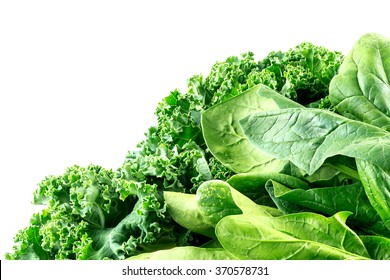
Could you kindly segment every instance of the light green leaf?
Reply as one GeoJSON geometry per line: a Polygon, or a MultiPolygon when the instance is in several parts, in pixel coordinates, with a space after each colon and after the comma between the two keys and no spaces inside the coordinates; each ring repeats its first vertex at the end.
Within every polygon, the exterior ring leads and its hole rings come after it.
{"type": "Polygon", "coordinates": [[[165,191],[164,196],[165,202],[167,206],[169,214],[171,215],[175,222],[188,229],[194,232],[202,234],[211,237],[215,237],[214,231],[214,227],[209,224],[201,214],[197,203],[197,199],[195,194],[190,194],[167,191],[165,191]]]}
{"type": "Polygon", "coordinates": [[[321,243],[352,253],[366,257],[368,257],[367,251],[359,237],[346,224],[346,220],[351,214],[351,212],[343,211],[337,213],[330,217],[325,217],[325,216],[310,212],[306,213],[296,213],[273,218],[273,224],[274,228],[280,231],[291,235],[298,239],[309,240],[321,243]]]}
{"type": "Polygon", "coordinates": [[[171,249],[155,251],[156,252],[146,253],[140,254],[136,256],[128,258],[128,260],[234,260],[238,259],[232,255],[222,248],[205,248],[189,246],[183,247],[176,247],[171,249]]]}
{"type": "Polygon", "coordinates": [[[369,33],[362,36],[356,43],[342,64],[340,68],[339,74],[334,77],[330,83],[329,96],[331,102],[335,107],[337,111],[345,116],[359,120],[382,128],[390,132],[390,40],[378,34],[373,33],[369,33]]]}
{"type": "Polygon", "coordinates": [[[381,168],[366,161],[362,160],[357,160],[358,169],[365,191],[372,206],[378,213],[388,230],[390,231],[390,176],[389,172],[384,170],[381,168]]]}
{"type": "Polygon", "coordinates": [[[222,218],[226,216],[231,215],[241,214],[242,210],[237,205],[232,197],[231,188],[228,184],[222,181],[215,180],[211,181],[208,181],[202,184],[197,191],[196,195],[200,213],[201,213],[204,218],[210,225],[215,226],[222,218]]]}
{"type": "Polygon", "coordinates": [[[227,182],[216,180],[212,180],[204,183],[200,186],[197,192],[197,201],[200,212],[205,219],[210,224],[214,226],[225,216],[241,214],[242,213],[260,217],[265,216],[269,217],[274,211],[268,207],[262,206],[255,203],[250,199],[233,188],[227,182]]]}
{"type": "MultiPolygon", "coordinates": [[[[281,226],[282,223],[273,221],[279,218],[273,218],[272,221],[259,219],[249,215],[239,215],[226,217],[219,222],[216,228],[216,233],[219,240],[223,247],[232,254],[240,259],[255,260],[255,259],[272,260],[300,260],[304,259],[309,260],[322,259],[366,259],[367,253],[362,249],[363,256],[347,251],[352,243],[346,248],[337,248],[346,245],[343,241],[347,236],[346,229],[336,227],[327,231],[321,232],[322,228],[316,230],[316,227],[322,220],[306,218],[303,214],[291,214],[294,215],[301,215],[304,221],[292,217],[291,223],[286,224],[287,231],[279,230],[274,224],[281,226]],[[306,239],[298,234],[309,234],[308,238],[313,238],[313,240],[306,239]],[[312,232],[308,232],[306,227],[311,227],[312,232]]],[[[327,225],[331,226],[339,223],[339,217],[334,217],[327,225]]]]}
{"type": "Polygon", "coordinates": [[[201,120],[204,138],[207,145],[212,154],[226,166],[237,173],[244,173],[258,170],[279,172],[287,162],[276,160],[271,156],[265,154],[252,145],[246,138],[239,123],[240,119],[254,112],[273,110],[281,108],[302,107],[298,104],[283,96],[263,85],[259,85],[250,89],[244,93],[212,107],[204,112],[201,120]]]}
{"type": "Polygon", "coordinates": [[[243,118],[240,122],[244,132],[251,143],[259,149],[273,157],[285,160],[289,160],[310,175],[320,168],[326,159],[338,155],[343,155],[369,161],[383,168],[388,168],[390,165],[390,133],[384,130],[371,125],[356,121],[351,120],[331,112],[318,109],[295,108],[268,112],[258,112],[243,118]]]}

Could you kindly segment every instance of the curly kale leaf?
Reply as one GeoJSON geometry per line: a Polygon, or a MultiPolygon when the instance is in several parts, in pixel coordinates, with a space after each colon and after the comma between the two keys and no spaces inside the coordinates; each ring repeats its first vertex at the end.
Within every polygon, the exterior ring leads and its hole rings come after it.
{"type": "Polygon", "coordinates": [[[161,192],[157,190],[157,185],[136,182],[129,179],[127,174],[104,169],[98,166],[91,165],[86,168],[75,166],[69,167],[62,176],[49,176],[40,183],[35,195],[35,204],[46,204],[46,208],[31,218],[30,226],[20,231],[15,238],[14,254],[7,254],[7,259],[122,259],[151,249],[151,245],[158,242],[160,249],[163,245],[168,248],[183,243],[180,229],[175,229],[175,225],[166,213],[166,208],[161,192]]]}
{"type": "MultiPolygon", "coordinates": [[[[308,42],[304,42],[284,53],[280,52],[272,52],[264,59],[260,63],[263,69],[267,69],[275,74],[277,82],[276,90],[287,97],[303,105],[318,101],[327,97],[330,81],[336,75],[344,57],[343,53],[330,51],[324,47],[318,46],[308,42]]],[[[320,106],[325,107],[331,104],[326,101],[322,102],[320,106]]]]}

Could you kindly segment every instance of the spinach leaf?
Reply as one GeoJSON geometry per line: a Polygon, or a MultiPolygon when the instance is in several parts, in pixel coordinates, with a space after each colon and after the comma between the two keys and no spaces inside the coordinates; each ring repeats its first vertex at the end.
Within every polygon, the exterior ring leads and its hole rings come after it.
{"type": "MultiPolygon", "coordinates": [[[[368,257],[368,253],[359,237],[344,223],[351,212],[340,212],[329,218],[313,213],[301,213],[285,215],[272,215],[272,211],[267,211],[269,208],[256,204],[244,195],[233,188],[225,182],[216,180],[203,183],[197,193],[199,209],[203,216],[215,224],[215,229],[218,240],[225,249],[238,258],[245,259],[270,258],[262,254],[268,254],[267,250],[274,249],[260,244],[259,251],[260,256],[250,255],[244,256],[228,246],[237,247],[241,250],[252,250],[252,244],[239,243],[237,240],[264,238],[265,243],[274,243],[275,249],[287,246],[288,249],[278,253],[291,255],[293,250],[297,255],[291,258],[303,258],[304,256],[297,252],[307,246],[311,248],[305,254],[313,254],[312,258],[338,258],[343,259],[368,257]],[[246,233],[246,226],[248,221],[260,226],[256,236],[251,235],[251,229],[246,233]],[[243,218],[249,220],[242,224],[230,224],[226,219],[235,221],[243,218]],[[243,230],[242,237],[238,234],[243,230]]],[[[281,255],[275,255],[275,258],[288,258],[281,255]]]]}
{"type": "Polygon", "coordinates": [[[351,184],[357,181],[360,181],[360,178],[358,174],[356,165],[355,158],[348,157],[339,155],[327,159],[324,163],[314,174],[310,175],[306,175],[303,179],[309,183],[311,187],[330,187],[351,184]]]}
{"type": "Polygon", "coordinates": [[[341,211],[348,211],[352,213],[349,219],[351,222],[368,227],[381,221],[379,215],[371,205],[366,195],[363,187],[361,183],[358,182],[353,184],[348,185],[318,188],[314,188],[306,190],[298,189],[291,189],[280,184],[273,184],[274,195],[279,199],[305,207],[316,213],[321,213],[327,215],[333,215],[341,211]]]}
{"type": "Polygon", "coordinates": [[[202,234],[209,237],[215,237],[214,229],[205,219],[201,214],[198,207],[196,195],[192,194],[182,193],[177,192],[165,191],[164,196],[165,201],[169,213],[175,222],[184,227],[194,232],[202,234]]]}
{"type": "Polygon", "coordinates": [[[306,209],[293,202],[287,201],[289,200],[282,199],[275,194],[275,188],[283,188],[285,187],[281,184],[273,180],[269,180],[266,184],[265,187],[270,197],[279,210],[284,214],[295,213],[305,211],[306,209]]]}
{"type": "Polygon", "coordinates": [[[347,211],[343,211],[337,213],[330,217],[326,217],[322,215],[314,213],[300,213],[285,215],[273,218],[273,226],[278,230],[291,235],[298,239],[315,241],[349,252],[366,257],[368,257],[368,254],[362,242],[355,232],[350,229],[346,224],[346,221],[352,213],[347,211]]]}
{"type": "Polygon", "coordinates": [[[224,217],[230,215],[240,214],[243,212],[233,199],[230,186],[222,181],[209,181],[202,184],[197,191],[197,200],[199,207],[200,212],[208,223],[214,226],[224,217]]]}
{"type": "Polygon", "coordinates": [[[304,259],[367,259],[368,255],[363,244],[359,238],[344,225],[343,220],[348,214],[343,212],[334,217],[329,218],[321,217],[316,214],[302,213],[300,214],[292,214],[266,220],[248,215],[242,215],[228,216],[222,219],[217,225],[216,230],[216,234],[223,247],[232,254],[240,259],[247,259],[251,260],[260,259],[267,259],[274,260],[289,259],[293,260],[304,259]],[[283,221],[278,219],[283,217],[283,221]]]}
{"type": "Polygon", "coordinates": [[[270,217],[274,214],[280,214],[275,209],[254,203],[253,201],[233,188],[227,182],[216,180],[211,180],[202,184],[199,188],[196,195],[200,213],[210,224],[214,226],[223,218],[230,215],[237,215],[242,213],[254,216],[261,217],[263,216],[270,217]]]}
{"type": "Polygon", "coordinates": [[[360,237],[363,242],[369,253],[371,258],[377,260],[390,260],[390,239],[385,237],[379,236],[371,235],[369,236],[360,236],[360,237]]]}
{"type": "Polygon", "coordinates": [[[350,118],[354,118],[361,121],[380,127],[390,132],[390,40],[378,34],[372,33],[367,33],[359,39],[343,62],[340,68],[339,74],[332,79],[329,90],[329,99],[339,113],[350,118]]]}
{"type": "Polygon", "coordinates": [[[240,123],[245,134],[250,142],[255,146],[264,152],[273,157],[284,160],[289,160],[310,175],[320,168],[327,158],[338,155],[342,155],[366,160],[385,169],[390,165],[390,133],[377,127],[357,121],[351,120],[329,111],[318,109],[295,108],[266,112],[258,112],[250,115],[242,119],[240,123]]]}
{"type": "Polygon", "coordinates": [[[366,193],[373,207],[379,214],[388,230],[390,231],[390,174],[386,171],[381,168],[366,161],[362,160],[358,160],[357,163],[359,173],[366,193]]]}
{"type": "MultiPolygon", "coordinates": [[[[330,99],[339,113],[347,116],[351,116],[366,123],[380,127],[390,132],[390,86],[389,82],[390,74],[390,40],[378,34],[370,33],[361,37],[354,46],[340,68],[340,73],[332,81],[330,85],[330,99]]],[[[371,203],[382,219],[386,227],[390,230],[390,175],[388,169],[390,165],[381,165],[367,158],[359,158],[357,161],[358,170],[366,193],[371,203]]],[[[388,149],[385,145],[382,154],[387,154],[388,149]]],[[[378,139],[378,141],[383,141],[383,139],[378,139]]]]}
{"type": "Polygon", "coordinates": [[[281,108],[300,107],[302,106],[281,95],[267,87],[261,84],[250,89],[244,93],[212,107],[205,111],[202,115],[201,121],[204,138],[208,148],[214,156],[226,166],[237,173],[242,173],[260,170],[265,171],[278,172],[286,165],[286,161],[275,160],[274,157],[265,154],[252,145],[246,138],[239,123],[240,119],[254,112],[273,110],[281,108]]]}
{"type": "Polygon", "coordinates": [[[155,251],[156,252],[146,253],[140,254],[133,257],[128,258],[128,260],[233,260],[237,259],[232,255],[222,248],[206,248],[190,246],[186,246],[182,247],[176,247],[171,249],[155,251]]]}
{"type": "Polygon", "coordinates": [[[267,190],[265,187],[267,182],[271,179],[282,183],[293,188],[308,189],[309,187],[307,183],[293,176],[288,175],[280,173],[256,172],[252,172],[250,173],[246,173],[236,174],[227,180],[227,183],[235,189],[249,198],[258,204],[270,206],[274,206],[272,199],[271,199],[267,190]]]}
{"type": "Polygon", "coordinates": [[[196,194],[190,194],[165,191],[164,196],[168,211],[172,218],[180,225],[185,228],[209,237],[215,237],[214,230],[215,225],[225,216],[234,215],[243,213],[262,216],[277,216],[281,214],[276,208],[259,205],[233,188],[226,182],[218,180],[211,180],[201,184],[196,194]]]}

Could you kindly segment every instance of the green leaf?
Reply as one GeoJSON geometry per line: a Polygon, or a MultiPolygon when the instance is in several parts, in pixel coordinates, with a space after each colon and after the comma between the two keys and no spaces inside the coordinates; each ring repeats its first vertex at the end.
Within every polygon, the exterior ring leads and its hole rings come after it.
{"type": "Polygon", "coordinates": [[[390,231],[390,176],[389,172],[384,170],[378,166],[372,164],[367,161],[361,160],[357,160],[358,171],[362,181],[365,191],[370,202],[372,206],[378,213],[388,230],[390,231]]]}
{"type": "Polygon", "coordinates": [[[360,237],[363,242],[369,253],[371,258],[377,260],[390,260],[390,239],[381,236],[377,236],[371,235],[373,236],[360,236],[360,237]]]}
{"type": "Polygon", "coordinates": [[[360,179],[357,172],[356,167],[355,159],[350,157],[342,156],[335,156],[325,161],[325,163],[313,174],[304,176],[304,180],[308,181],[311,187],[330,187],[343,185],[352,183],[360,179]]]}
{"type": "Polygon", "coordinates": [[[216,228],[216,233],[219,240],[223,247],[233,255],[240,259],[255,260],[265,259],[272,260],[279,260],[286,259],[290,260],[341,259],[367,259],[368,255],[360,239],[343,224],[346,214],[342,214],[331,218],[326,218],[316,214],[300,213],[302,214],[292,214],[270,219],[261,219],[248,215],[238,215],[226,217],[219,222],[216,228]],[[353,252],[347,251],[352,249],[353,252]]]}
{"type": "Polygon", "coordinates": [[[197,201],[199,208],[199,210],[202,215],[210,224],[214,226],[224,217],[231,215],[235,215],[243,213],[246,214],[260,217],[264,216],[269,217],[280,214],[276,209],[270,207],[259,205],[254,202],[250,199],[233,188],[226,182],[218,180],[212,180],[204,183],[200,186],[197,192],[197,201]]]}
{"type": "Polygon", "coordinates": [[[366,257],[368,257],[368,254],[362,242],[355,232],[350,229],[346,224],[346,220],[351,214],[351,212],[343,211],[335,214],[330,217],[326,217],[315,213],[299,213],[281,216],[274,218],[276,226],[273,226],[283,233],[288,233],[299,239],[315,241],[352,253],[366,257]],[[298,231],[297,228],[301,228],[298,231]]]}
{"type": "Polygon", "coordinates": [[[321,104],[320,100],[328,95],[328,89],[330,80],[336,75],[339,67],[344,57],[340,52],[332,52],[323,47],[314,45],[309,42],[304,42],[290,49],[286,52],[272,52],[264,59],[259,63],[265,68],[262,72],[267,71],[274,74],[277,84],[273,88],[285,96],[304,105],[317,101],[321,104]]]}
{"type": "Polygon", "coordinates": [[[280,173],[268,172],[253,172],[249,173],[244,173],[236,174],[229,178],[227,181],[230,185],[240,192],[247,196],[250,194],[254,195],[254,193],[259,192],[263,189],[267,181],[271,179],[273,180],[297,189],[309,189],[309,185],[304,181],[300,179],[293,176],[280,173]]]}
{"type": "Polygon", "coordinates": [[[378,34],[373,33],[369,33],[362,36],[355,44],[350,52],[341,65],[339,74],[333,78],[330,84],[329,95],[330,101],[335,107],[337,111],[347,117],[353,118],[380,127],[390,132],[390,40],[378,34]]]}
{"type": "Polygon", "coordinates": [[[243,173],[234,175],[226,181],[235,189],[249,198],[258,204],[263,205],[271,206],[275,206],[265,186],[270,179],[277,181],[292,187],[293,188],[300,188],[305,189],[309,188],[307,183],[295,177],[281,173],[255,172],[249,173],[243,173]]]}
{"type": "Polygon", "coordinates": [[[140,253],[151,244],[156,244],[156,248],[170,248],[176,245],[176,241],[170,232],[165,232],[166,230],[170,231],[173,228],[163,229],[163,223],[159,224],[155,215],[157,214],[153,208],[152,210],[153,205],[142,199],[140,199],[135,206],[135,210],[125,217],[116,227],[93,231],[90,233],[94,243],[94,249],[87,258],[90,259],[103,259],[107,258],[112,259],[124,259],[128,256],[134,255],[140,253]]]}
{"type": "Polygon", "coordinates": [[[299,107],[302,106],[282,96],[274,91],[263,85],[259,85],[250,89],[244,93],[236,97],[212,107],[202,114],[202,125],[203,135],[208,148],[214,156],[230,169],[237,173],[253,172],[258,170],[276,172],[281,170],[287,162],[276,160],[272,157],[265,154],[252,145],[246,138],[239,123],[240,119],[254,112],[272,110],[282,108],[299,107]]]}
{"type": "Polygon", "coordinates": [[[194,194],[188,194],[175,192],[165,191],[164,196],[165,201],[169,213],[175,221],[182,226],[194,232],[202,234],[211,237],[215,237],[214,231],[214,227],[210,225],[202,215],[199,209],[197,201],[197,196],[194,194]]]}
{"type": "Polygon", "coordinates": [[[265,187],[270,197],[279,210],[284,214],[287,214],[301,212],[306,210],[306,209],[293,202],[291,202],[287,200],[282,199],[275,194],[275,189],[278,189],[277,190],[286,188],[285,186],[273,180],[269,180],[266,184],[265,187]]]}
{"type": "Polygon", "coordinates": [[[273,186],[275,196],[280,199],[311,209],[311,211],[328,215],[333,215],[341,211],[348,211],[352,213],[349,219],[362,225],[369,226],[380,221],[380,218],[375,210],[371,205],[364,191],[364,189],[361,183],[356,183],[348,185],[319,188],[314,188],[306,190],[296,189],[290,189],[285,186],[277,185],[273,186]]]}
{"type": "Polygon", "coordinates": [[[222,181],[214,181],[209,181],[202,184],[197,191],[196,197],[200,212],[204,218],[210,225],[214,226],[224,217],[230,215],[242,214],[242,211],[233,199],[231,191],[231,187],[226,183],[222,181]]]}
{"type": "Polygon", "coordinates": [[[166,215],[166,208],[161,192],[157,189],[157,185],[133,181],[125,168],[115,173],[99,166],[91,165],[86,168],[76,166],[68,167],[64,173],[58,176],[49,176],[39,183],[39,188],[35,193],[35,202],[48,206],[31,219],[30,225],[16,236],[15,241],[18,245],[14,249],[14,254],[7,254],[8,258],[17,259],[122,259],[148,250],[155,244],[155,248],[170,247],[180,243],[181,233],[176,231],[175,225],[169,215],[166,215]]]}
{"type": "Polygon", "coordinates": [[[251,143],[265,153],[276,158],[284,160],[289,160],[310,175],[320,168],[327,158],[338,155],[343,155],[369,161],[383,168],[390,166],[390,133],[374,126],[357,121],[354,121],[328,111],[319,109],[293,108],[295,109],[283,109],[276,111],[255,113],[243,118],[240,122],[244,132],[251,143]]]}
{"type": "Polygon", "coordinates": [[[49,218],[46,211],[42,211],[41,213],[34,214],[30,221],[30,226],[18,232],[14,239],[15,243],[13,248],[15,252],[6,254],[6,259],[15,260],[15,259],[24,260],[47,260],[52,259],[52,254],[44,249],[42,246],[42,242],[43,238],[40,232],[40,225],[46,222],[49,218]]]}
{"type": "Polygon", "coordinates": [[[222,248],[205,248],[189,246],[183,247],[177,247],[170,249],[164,250],[160,250],[155,252],[147,253],[140,254],[136,256],[128,258],[128,260],[234,260],[238,259],[232,255],[222,248]]]}

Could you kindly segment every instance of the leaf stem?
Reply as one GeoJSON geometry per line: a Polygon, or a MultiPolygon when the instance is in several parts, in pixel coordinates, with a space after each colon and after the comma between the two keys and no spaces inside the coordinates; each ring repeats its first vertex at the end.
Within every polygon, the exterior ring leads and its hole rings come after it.
{"type": "Polygon", "coordinates": [[[359,181],[361,181],[360,177],[357,170],[355,170],[349,167],[339,163],[333,163],[328,165],[350,177],[359,181]]]}

